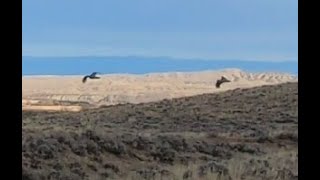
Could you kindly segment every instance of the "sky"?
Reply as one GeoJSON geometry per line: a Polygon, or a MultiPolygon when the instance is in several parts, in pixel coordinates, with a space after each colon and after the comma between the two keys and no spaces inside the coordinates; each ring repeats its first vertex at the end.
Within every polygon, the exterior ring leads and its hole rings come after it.
{"type": "Polygon", "coordinates": [[[195,59],[216,60],[231,59],[259,61],[298,61],[298,0],[292,0],[89,0],[23,0],[22,21],[23,42],[22,49],[23,56],[59,57],[64,56],[132,56],[155,57],[165,57],[185,59],[195,59]]]}

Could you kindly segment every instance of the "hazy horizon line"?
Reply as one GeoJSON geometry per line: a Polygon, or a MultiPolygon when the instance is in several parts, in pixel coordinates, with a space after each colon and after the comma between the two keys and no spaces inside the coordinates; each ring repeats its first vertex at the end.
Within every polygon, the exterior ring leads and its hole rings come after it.
{"type": "MultiPolygon", "coordinates": [[[[22,58],[135,58],[150,59],[165,60],[182,61],[180,60],[195,61],[234,61],[253,62],[259,62],[278,63],[287,62],[298,63],[298,59],[294,59],[290,60],[287,59],[283,60],[273,60],[265,59],[267,60],[247,59],[242,59],[220,58],[222,59],[216,58],[217,59],[209,58],[189,58],[165,56],[146,56],[140,55],[142,56],[136,55],[122,55],[124,56],[118,55],[109,55],[111,56],[105,55],[60,55],[62,56],[57,55],[53,56],[49,55],[45,56],[37,55],[22,55],[22,58]]],[[[137,60],[139,59],[134,59],[137,60]]]]}
{"type": "MultiPolygon", "coordinates": [[[[287,72],[273,71],[252,71],[246,70],[239,68],[223,68],[219,69],[212,69],[200,70],[180,71],[164,71],[140,73],[102,73],[99,75],[104,76],[109,76],[126,75],[141,76],[157,74],[167,74],[182,73],[186,73],[186,74],[190,73],[194,73],[213,72],[234,71],[240,71],[245,73],[260,74],[279,74],[297,76],[298,74],[299,73],[296,74],[287,72]]],[[[22,75],[22,77],[61,77],[68,76],[68,77],[72,76],[77,77],[85,75],[83,74],[67,74],[63,75],[59,74],[47,74],[35,75],[37,74],[32,75],[28,74],[30,75],[22,75]]]]}

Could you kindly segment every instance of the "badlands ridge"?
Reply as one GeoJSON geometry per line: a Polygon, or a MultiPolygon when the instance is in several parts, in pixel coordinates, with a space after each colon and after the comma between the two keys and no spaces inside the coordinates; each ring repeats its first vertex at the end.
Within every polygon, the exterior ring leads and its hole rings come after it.
{"type": "Polygon", "coordinates": [[[224,69],[226,70],[212,71],[190,72],[156,73],[140,75],[124,74],[101,75],[101,79],[95,80],[90,80],[86,83],[82,83],[82,76],[26,76],[22,77],[22,93],[23,99],[22,101],[23,109],[28,110],[44,109],[51,110],[62,110],[79,111],[81,106],[75,106],[57,105],[53,106],[52,101],[61,102],[69,102],[89,104],[96,106],[107,105],[112,105],[126,103],[142,103],[182,97],[209,93],[213,93],[240,88],[246,88],[267,85],[279,84],[289,82],[298,82],[297,76],[281,73],[250,73],[237,69],[224,69]],[[218,90],[214,85],[217,79],[220,79],[221,75],[227,78],[232,82],[224,84],[218,90]]]}

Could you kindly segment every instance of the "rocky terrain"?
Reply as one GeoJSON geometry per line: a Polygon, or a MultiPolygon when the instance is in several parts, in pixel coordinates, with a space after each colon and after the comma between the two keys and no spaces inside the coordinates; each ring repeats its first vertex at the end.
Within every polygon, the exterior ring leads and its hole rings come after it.
{"type": "Polygon", "coordinates": [[[147,103],[114,105],[74,112],[60,112],[22,111],[22,159],[23,179],[27,180],[62,179],[67,180],[91,179],[95,180],[110,179],[152,179],[156,180],[165,179],[212,179],[253,180],[266,179],[271,180],[298,179],[298,82],[296,82],[243,89],[239,88],[222,92],[206,94],[147,103]]]}

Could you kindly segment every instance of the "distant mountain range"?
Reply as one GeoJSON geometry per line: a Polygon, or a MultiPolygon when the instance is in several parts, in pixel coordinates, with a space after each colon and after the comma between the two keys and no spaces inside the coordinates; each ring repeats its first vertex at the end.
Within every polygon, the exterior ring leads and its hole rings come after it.
{"type": "Polygon", "coordinates": [[[84,57],[38,57],[22,56],[22,75],[80,75],[89,73],[96,71],[106,74],[122,73],[137,74],[141,74],[159,72],[188,72],[192,71],[215,70],[229,68],[238,68],[250,72],[281,72],[293,74],[297,74],[298,70],[298,62],[292,61],[280,62],[256,61],[234,60],[214,60],[192,59],[175,59],[167,57],[136,57],[132,56],[124,57],[111,57],[113,56],[103,57],[88,56],[84,57]]]}

